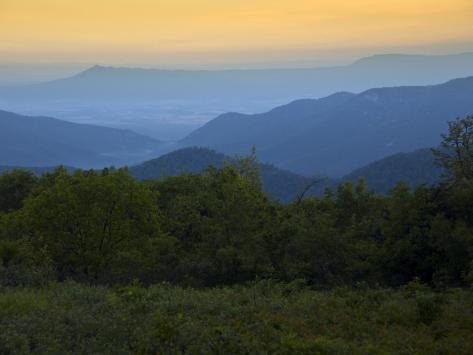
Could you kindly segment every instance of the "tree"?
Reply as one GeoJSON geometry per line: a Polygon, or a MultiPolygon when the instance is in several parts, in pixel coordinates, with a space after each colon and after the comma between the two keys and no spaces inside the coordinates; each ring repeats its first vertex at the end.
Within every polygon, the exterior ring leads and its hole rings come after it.
{"type": "Polygon", "coordinates": [[[51,255],[61,277],[72,277],[79,280],[98,281],[108,274],[110,269],[116,266],[121,270],[129,258],[137,259],[155,244],[156,237],[160,237],[160,227],[155,194],[145,186],[136,182],[123,170],[105,170],[101,173],[90,171],[84,172],[78,171],[71,176],[63,171],[56,175],[53,184],[44,184],[44,189],[26,201],[24,210],[26,222],[31,232],[33,244],[41,248],[46,248],[51,255]]]}
{"type": "Polygon", "coordinates": [[[24,170],[16,170],[9,172],[7,172],[0,176],[0,212],[8,212],[20,209],[24,200],[29,194],[37,182],[36,177],[31,172],[24,170]]]}
{"type": "Polygon", "coordinates": [[[437,163],[446,170],[447,178],[451,180],[461,181],[464,180],[471,180],[473,177],[473,116],[468,116],[464,118],[458,118],[455,120],[448,123],[448,134],[442,135],[442,141],[439,149],[433,149],[433,152],[436,158],[437,163]]]}
{"type": "Polygon", "coordinates": [[[153,188],[159,192],[160,197],[158,203],[162,213],[164,230],[179,241],[180,249],[180,273],[185,282],[194,285],[229,284],[254,279],[255,275],[261,275],[268,272],[271,268],[265,252],[265,243],[270,234],[272,213],[271,203],[261,190],[257,168],[252,157],[239,159],[237,166],[228,164],[221,169],[210,167],[201,174],[186,174],[175,177],[170,177],[153,183],[153,188]]]}

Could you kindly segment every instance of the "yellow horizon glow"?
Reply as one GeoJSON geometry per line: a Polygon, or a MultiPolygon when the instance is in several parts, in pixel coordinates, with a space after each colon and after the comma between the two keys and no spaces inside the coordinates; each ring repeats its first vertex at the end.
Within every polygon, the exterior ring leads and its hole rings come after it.
{"type": "Polygon", "coordinates": [[[0,55],[19,58],[23,55],[54,56],[65,59],[79,58],[110,57],[122,55],[139,58],[151,53],[192,55],[201,52],[223,53],[230,52],[313,50],[349,48],[411,47],[435,43],[473,41],[473,0],[332,0],[328,1],[308,0],[208,0],[0,0],[0,55]]]}

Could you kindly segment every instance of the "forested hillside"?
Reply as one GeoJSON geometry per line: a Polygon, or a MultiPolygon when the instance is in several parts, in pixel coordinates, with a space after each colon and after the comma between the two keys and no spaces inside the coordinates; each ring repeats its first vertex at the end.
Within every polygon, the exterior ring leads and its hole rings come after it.
{"type": "Polygon", "coordinates": [[[422,149],[408,153],[399,153],[374,162],[358,169],[343,177],[340,181],[351,181],[354,183],[362,177],[369,188],[380,194],[386,194],[394,185],[400,181],[405,182],[409,187],[414,188],[420,185],[432,186],[440,182],[443,171],[443,169],[435,163],[435,158],[431,149],[422,149]]]}
{"type": "Polygon", "coordinates": [[[430,188],[420,187],[413,191],[403,184],[397,185],[386,198],[367,191],[362,181],[355,186],[350,183],[339,185],[336,191],[328,192],[322,197],[310,197],[284,206],[267,198],[260,188],[258,176],[252,165],[243,161],[239,167],[212,168],[201,174],[186,174],[157,181],[137,182],[123,170],[77,171],[71,176],[63,168],[38,179],[29,173],[21,171],[4,174],[0,182],[2,221],[3,261],[8,275],[7,282],[15,284],[25,282],[24,277],[49,277],[99,283],[127,283],[137,278],[146,284],[164,281],[191,286],[212,286],[245,282],[261,277],[289,281],[300,278],[317,287],[348,285],[363,282],[388,286],[399,286],[416,277],[429,284],[459,286],[468,284],[470,264],[468,224],[469,220],[469,185],[459,184],[430,188]],[[452,239],[441,239],[450,234],[452,239]],[[36,255],[40,250],[46,255],[36,255]],[[462,209],[455,208],[461,202],[462,209]]]}
{"type": "MultiPolygon", "coordinates": [[[[298,197],[307,187],[312,186],[306,193],[310,195],[316,194],[322,195],[325,188],[335,188],[339,184],[349,181],[355,184],[361,179],[365,180],[368,189],[380,194],[386,194],[399,182],[405,182],[411,189],[421,185],[432,186],[440,182],[442,173],[442,168],[435,164],[434,157],[431,149],[423,149],[412,152],[396,154],[374,162],[359,168],[339,179],[320,176],[307,177],[283,170],[268,164],[258,164],[263,190],[271,196],[284,202],[292,201],[298,197]]],[[[150,161],[129,168],[131,175],[139,180],[158,179],[168,176],[174,176],[184,173],[200,173],[210,165],[221,169],[225,164],[236,164],[238,160],[222,154],[205,148],[183,148],[150,161]]]]}
{"type": "MultiPolygon", "coordinates": [[[[291,202],[298,198],[301,194],[322,196],[326,188],[334,189],[339,184],[349,181],[355,184],[362,178],[365,182],[368,190],[381,194],[386,194],[399,182],[405,182],[411,189],[420,185],[433,186],[441,181],[442,169],[435,164],[431,149],[423,149],[409,153],[399,153],[372,163],[358,169],[340,179],[336,179],[320,176],[307,177],[283,170],[268,164],[257,163],[263,191],[269,196],[282,202],[291,202]]],[[[183,148],[138,165],[130,166],[128,170],[131,176],[138,180],[157,180],[186,173],[201,173],[210,166],[221,168],[227,165],[238,165],[238,159],[204,148],[183,148]]],[[[0,166],[0,173],[19,169],[31,171],[36,176],[54,172],[57,167],[24,167],[0,166]]],[[[71,173],[78,168],[66,167],[66,170],[71,173]]]]}
{"type": "MultiPolygon", "coordinates": [[[[130,175],[139,180],[160,179],[169,176],[176,176],[185,173],[201,173],[210,166],[218,168],[222,168],[226,165],[232,165],[236,166],[240,163],[237,158],[233,158],[211,150],[203,148],[184,148],[162,156],[158,158],[129,168],[130,175]]],[[[294,200],[297,196],[303,192],[306,187],[314,181],[314,178],[305,177],[288,171],[281,170],[274,166],[267,164],[257,164],[254,167],[258,169],[263,190],[271,197],[283,202],[289,202],[294,200]]],[[[310,190],[314,193],[323,191],[323,187],[330,183],[335,183],[330,179],[320,179],[320,183],[315,188],[310,190]]]]}
{"type": "Polygon", "coordinates": [[[292,203],[282,204],[268,197],[261,189],[259,172],[253,156],[239,159],[220,168],[211,167],[200,173],[186,173],[157,180],[137,181],[126,168],[68,172],[64,167],[38,177],[25,170],[6,172],[0,178],[0,352],[5,354],[86,352],[99,353],[193,353],[201,351],[239,353],[427,353],[468,354],[472,352],[473,310],[471,287],[473,280],[473,148],[471,144],[473,117],[452,121],[440,148],[434,152],[436,162],[445,169],[440,185],[411,188],[400,182],[385,197],[368,191],[362,179],[356,185],[346,182],[320,196],[302,196],[292,203]]]}
{"type": "Polygon", "coordinates": [[[473,109],[473,77],[449,81],[440,85],[430,86],[396,87],[372,89],[358,94],[340,93],[317,100],[300,100],[262,114],[250,115],[230,113],[218,117],[192,133],[180,143],[185,146],[197,146],[211,148],[226,154],[243,154],[255,145],[261,162],[269,162],[281,168],[305,175],[315,173],[336,177],[341,177],[360,167],[399,152],[408,152],[427,147],[437,146],[447,121],[470,114],[473,109]]]}

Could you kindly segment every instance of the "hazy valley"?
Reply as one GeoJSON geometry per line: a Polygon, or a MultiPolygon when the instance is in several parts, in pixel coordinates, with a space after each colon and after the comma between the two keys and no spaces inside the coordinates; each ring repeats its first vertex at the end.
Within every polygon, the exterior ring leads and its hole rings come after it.
{"type": "Polygon", "coordinates": [[[75,75],[54,81],[0,88],[0,107],[5,110],[28,115],[44,115],[79,123],[96,124],[117,128],[130,129],[163,141],[175,141],[183,138],[197,128],[219,115],[228,112],[259,113],[298,99],[320,98],[342,91],[358,93],[375,87],[425,85],[439,84],[449,80],[473,75],[473,53],[455,55],[433,56],[399,55],[380,55],[361,59],[350,65],[337,67],[298,69],[238,70],[166,70],[94,66],[75,75]]]}

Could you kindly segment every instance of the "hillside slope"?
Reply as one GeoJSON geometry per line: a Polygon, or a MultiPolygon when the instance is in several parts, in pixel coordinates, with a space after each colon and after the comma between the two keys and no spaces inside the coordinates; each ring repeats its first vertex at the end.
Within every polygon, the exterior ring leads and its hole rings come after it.
{"type": "Polygon", "coordinates": [[[29,85],[13,85],[9,87],[0,87],[0,108],[33,116],[42,115],[64,119],[69,121],[131,130],[164,141],[176,141],[182,139],[194,130],[219,115],[228,112],[261,113],[294,100],[309,98],[320,98],[342,91],[358,93],[371,88],[413,85],[435,85],[452,79],[473,75],[473,53],[434,56],[390,54],[367,57],[346,65],[326,67],[288,68],[276,69],[182,70],[101,66],[93,66],[74,75],[55,80],[29,85]]]}
{"type": "MultiPolygon", "coordinates": [[[[211,150],[202,148],[186,148],[169,153],[158,158],[129,168],[130,174],[138,180],[157,179],[167,176],[174,176],[186,173],[200,173],[211,165],[217,168],[223,167],[225,163],[233,164],[236,161],[234,159],[211,150]]],[[[293,200],[304,188],[311,180],[308,178],[286,171],[277,168],[268,164],[260,164],[260,171],[263,188],[269,195],[279,200],[287,202],[293,200]]]]}
{"type": "Polygon", "coordinates": [[[222,115],[192,133],[179,143],[183,146],[194,146],[207,147],[230,155],[249,151],[254,144],[261,160],[300,174],[310,174],[315,171],[324,175],[340,177],[359,167],[393,154],[404,151],[413,151],[424,147],[435,146],[439,143],[441,134],[446,130],[446,122],[457,117],[473,113],[473,77],[449,81],[443,84],[432,86],[398,87],[371,89],[359,94],[340,93],[318,100],[299,100],[265,113],[254,115],[247,115],[232,113],[222,115]]]}
{"type": "MultiPolygon", "coordinates": [[[[355,184],[363,177],[369,189],[379,194],[386,194],[397,183],[402,181],[412,188],[420,185],[433,186],[441,180],[442,169],[435,165],[433,156],[430,149],[421,149],[416,151],[407,153],[399,153],[371,163],[357,169],[337,180],[328,178],[324,178],[311,189],[308,194],[322,194],[326,186],[333,189],[341,182],[349,181],[355,184]]],[[[227,162],[231,164],[234,160],[223,154],[204,148],[185,148],[162,156],[158,158],[129,168],[131,174],[137,179],[141,180],[162,178],[166,176],[174,176],[184,173],[200,173],[210,165],[220,168],[227,162]]],[[[264,190],[273,197],[286,202],[294,200],[315,178],[311,178],[289,172],[267,164],[260,164],[260,173],[264,190]]]]}
{"type": "Polygon", "coordinates": [[[122,165],[146,160],[151,156],[155,156],[161,147],[161,142],[138,134],[131,131],[115,129],[91,125],[76,124],[48,117],[36,117],[24,116],[0,110],[0,165],[23,166],[46,166],[65,165],[88,168],[100,167],[107,165],[122,165]]]}
{"type": "MultiPolygon", "coordinates": [[[[441,180],[442,169],[434,164],[434,158],[430,149],[422,149],[413,152],[396,154],[374,162],[355,170],[338,180],[326,178],[310,178],[279,169],[274,166],[266,164],[260,164],[260,172],[262,180],[263,188],[269,195],[283,202],[290,202],[299,196],[306,186],[316,179],[321,181],[308,191],[307,195],[317,194],[321,195],[326,187],[335,189],[338,183],[349,181],[355,184],[362,178],[366,181],[368,188],[379,194],[386,194],[397,182],[402,181],[412,188],[420,185],[433,186],[441,180]]],[[[142,180],[160,179],[169,176],[175,176],[185,173],[199,173],[211,166],[218,168],[223,167],[225,163],[234,163],[234,159],[211,150],[203,148],[184,148],[134,166],[129,167],[129,172],[135,179],[142,180]]],[[[0,166],[0,175],[5,172],[17,169],[24,169],[32,171],[37,176],[54,171],[57,167],[26,167],[0,166]]],[[[73,172],[75,168],[67,167],[68,172],[73,172]]]]}
{"type": "Polygon", "coordinates": [[[407,153],[399,153],[374,162],[355,170],[341,179],[343,181],[351,181],[355,183],[359,178],[364,178],[367,185],[376,192],[380,194],[386,194],[394,185],[400,181],[405,182],[409,187],[414,188],[419,185],[431,186],[437,184],[441,179],[443,170],[435,164],[435,159],[430,149],[421,149],[416,151],[407,153]]]}

